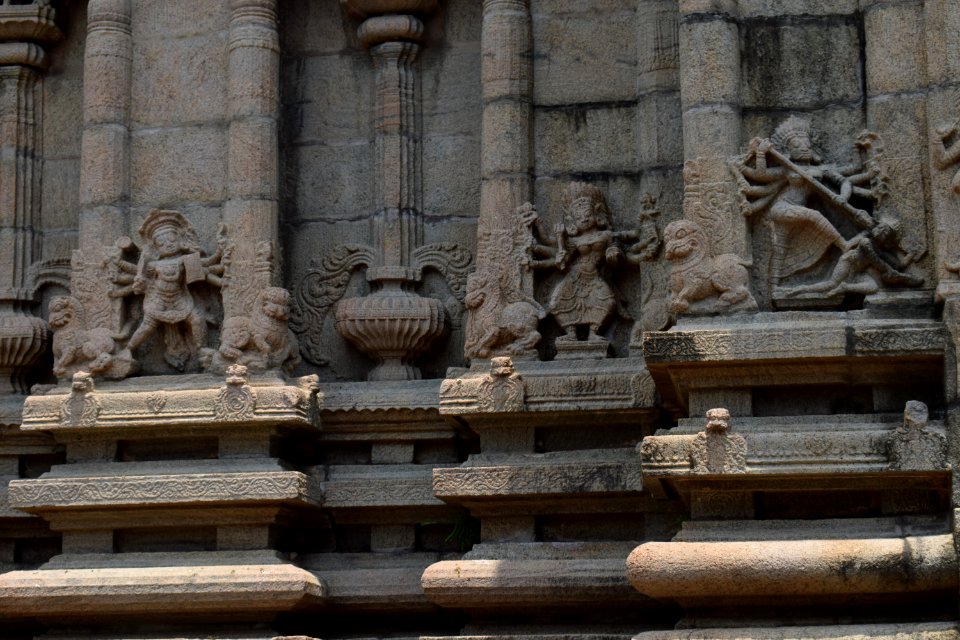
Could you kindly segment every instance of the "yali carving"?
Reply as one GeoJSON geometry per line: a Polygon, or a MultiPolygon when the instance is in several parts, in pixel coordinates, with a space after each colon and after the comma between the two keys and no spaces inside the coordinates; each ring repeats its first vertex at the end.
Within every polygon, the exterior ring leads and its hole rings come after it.
{"type": "Polygon", "coordinates": [[[928,428],[929,410],[925,403],[918,401],[908,401],[905,406],[902,424],[892,433],[887,443],[888,470],[903,471],[940,469],[947,469],[947,442],[944,436],[928,428]]]}
{"type": "Polygon", "coordinates": [[[732,432],[730,426],[730,412],[724,408],[716,408],[706,411],[707,423],[704,431],[698,433],[690,446],[690,456],[693,474],[725,474],[746,472],[746,442],[742,435],[732,432]]]}
{"type": "Polygon", "coordinates": [[[737,312],[752,312],[757,310],[757,304],[749,289],[749,274],[746,268],[747,263],[735,255],[727,253],[713,258],[709,253],[709,242],[698,224],[691,220],[676,220],[668,225],[664,232],[665,244],[665,257],[671,264],[670,288],[671,292],[670,311],[677,314],[703,314],[737,312]]]}

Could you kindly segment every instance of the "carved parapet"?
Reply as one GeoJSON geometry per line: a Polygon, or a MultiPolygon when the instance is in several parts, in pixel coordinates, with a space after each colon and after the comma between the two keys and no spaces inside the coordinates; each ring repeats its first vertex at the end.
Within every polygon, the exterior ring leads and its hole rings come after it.
{"type": "Polygon", "coordinates": [[[308,376],[289,383],[279,378],[268,376],[248,381],[242,376],[232,375],[227,383],[213,376],[199,375],[186,378],[160,376],[123,383],[105,384],[101,388],[78,391],[76,382],[71,392],[62,386],[48,391],[43,395],[32,395],[25,401],[23,430],[49,430],[55,433],[82,432],[96,426],[98,433],[117,430],[132,432],[159,428],[166,429],[185,427],[214,430],[229,427],[261,425],[265,427],[278,425],[312,428],[317,409],[315,377],[308,376]],[[75,410],[64,408],[88,399],[99,407],[95,414],[81,411],[78,418],[74,420],[75,410]]]}
{"type": "Polygon", "coordinates": [[[492,366],[502,370],[508,358],[494,358],[499,364],[478,363],[462,376],[446,378],[440,389],[440,414],[480,417],[490,411],[504,413],[539,412],[566,412],[597,409],[634,411],[653,409],[656,398],[656,389],[641,360],[632,358],[597,360],[542,362],[520,360],[509,364],[515,372],[503,377],[485,371],[492,366]],[[500,403],[494,393],[498,388],[507,392],[500,403]]]}
{"type": "MultiPolygon", "coordinates": [[[[701,394],[707,390],[737,388],[745,392],[756,387],[838,384],[897,385],[910,375],[919,383],[940,385],[938,370],[942,366],[946,335],[943,323],[920,317],[901,317],[880,309],[875,317],[862,313],[822,313],[806,312],[774,313],[685,320],[669,330],[644,333],[642,345],[645,363],[668,405],[687,408],[693,394],[701,394]],[[722,364],[722,368],[703,366],[707,363],[722,364]]],[[[697,412],[710,408],[697,405],[697,412]]]]}
{"type": "MultiPolygon", "coordinates": [[[[692,489],[704,485],[697,477],[703,474],[732,475],[723,482],[732,487],[747,490],[794,483],[797,476],[834,477],[829,481],[821,481],[840,487],[852,486],[852,477],[860,476],[860,486],[905,487],[908,482],[889,472],[910,471],[939,478],[926,481],[938,486],[949,476],[941,452],[922,461],[911,456],[917,465],[899,466],[897,415],[883,414],[791,417],[737,417],[736,421],[738,434],[703,433],[699,421],[684,418],[676,428],[658,431],[655,435],[646,437],[638,447],[644,478],[650,481],[667,481],[692,489]],[[794,478],[783,483],[776,478],[794,478]],[[739,434],[739,442],[730,441],[739,434]]],[[[925,430],[930,440],[943,441],[943,421],[930,421],[925,430]]],[[[916,442],[906,445],[923,447],[927,443],[916,442]]]]}

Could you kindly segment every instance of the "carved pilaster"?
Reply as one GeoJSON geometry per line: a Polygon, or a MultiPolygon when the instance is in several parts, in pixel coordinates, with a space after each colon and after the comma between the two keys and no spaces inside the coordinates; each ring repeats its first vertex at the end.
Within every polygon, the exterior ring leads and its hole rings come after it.
{"type": "MultiPolygon", "coordinates": [[[[225,316],[245,315],[252,310],[244,293],[276,284],[270,269],[264,277],[264,242],[274,244],[277,238],[279,184],[278,145],[279,96],[279,60],[280,54],[276,0],[231,0],[231,17],[229,30],[228,85],[229,106],[227,199],[223,216],[231,241],[231,286],[224,287],[223,296],[225,316]]],[[[273,261],[272,253],[267,259],[273,261]]]]}
{"type": "Polygon", "coordinates": [[[0,325],[0,395],[26,393],[28,389],[26,374],[46,348],[48,330],[45,321],[31,315],[35,303],[31,278],[31,265],[40,259],[39,209],[40,205],[40,167],[37,124],[40,120],[41,70],[46,67],[45,53],[41,45],[57,41],[62,35],[53,22],[54,12],[48,0],[38,0],[24,4],[0,6],[0,186],[0,325]]]}

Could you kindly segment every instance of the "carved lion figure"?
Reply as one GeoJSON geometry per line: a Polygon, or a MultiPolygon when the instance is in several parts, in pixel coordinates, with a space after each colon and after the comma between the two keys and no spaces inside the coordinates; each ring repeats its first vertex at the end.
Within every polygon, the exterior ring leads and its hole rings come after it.
{"type": "Polygon", "coordinates": [[[538,322],[546,315],[544,309],[533,300],[520,300],[507,303],[497,274],[489,269],[479,269],[468,277],[464,302],[470,311],[468,337],[465,349],[466,357],[486,359],[497,353],[520,355],[535,348],[541,337],[537,329],[538,322]]]}
{"type": "Polygon", "coordinates": [[[689,312],[696,303],[701,303],[696,310],[704,313],[730,311],[755,311],[758,306],[748,288],[749,275],[744,263],[738,256],[729,253],[711,258],[706,237],[696,222],[688,220],[677,220],[669,224],[664,231],[665,243],[665,256],[671,263],[671,310],[675,313],[689,312]]]}
{"type": "Polygon", "coordinates": [[[82,371],[101,377],[124,377],[132,365],[132,358],[122,358],[116,355],[117,343],[108,328],[87,329],[84,317],[84,310],[78,300],[70,296],[56,296],[51,301],[49,307],[49,324],[54,329],[53,344],[53,372],[59,378],[63,379],[82,371]]]}
{"type": "Polygon", "coordinates": [[[243,365],[254,371],[262,371],[274,368],[281,368],[290,373],[300,362],[297,340],[288,327],[290,304],[290,293],[281,287],[268,287],[259,294],[254,308],[249,316],[235,316],[226,318],[223,324],[219,349],[211,354],[209,369],[223,371],[233,364],[243,365]]]}

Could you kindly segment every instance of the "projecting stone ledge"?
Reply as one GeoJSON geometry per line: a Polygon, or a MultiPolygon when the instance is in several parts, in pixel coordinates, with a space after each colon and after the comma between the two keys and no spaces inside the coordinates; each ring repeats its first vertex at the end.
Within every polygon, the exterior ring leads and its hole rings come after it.
{"type": "Polygon", "coordinates": [[[956,640],[960,639],[960,632],[955,622],[927,622],[919,623],[820,626],[719,628],[684,629],[645,632],[634,636],[634,640],[956,640]]]}
{"type": "Polygon", "coordinates": [[[76,378],[71,385],[62,385],[28,397],[24,403],[22,429],[27,430],[42,430],[60,434],[89,431],[94,426],[103,434],[113,430],[129,433],[154,428],[168,430],[179,427],[218,429],[249,426],[296,428],[314,428],[317,411],[317,387],[315,375],[289,381],[277,375],[265,374],[234,379],[205,374],[141,377],[119,381],[95,382],[89,378],[76,378]]]}
{"type": "Polygon", "coordinates": [[[31,617],[39,619],[81,619],[121,614],[148,617],[187,614],[194,616],[230,615],[240,619],[268,619],[277,614],[319,602],[324,597],[325,587],[312,573],[287,562],[276,552],[219,552],[100,554],[56,557],[38,570],[16,571],[0,576],[0,615],[7,617],[31,617]]]}
{"type": "Polygon", "coordinates": [[[697,459],[696,445],[704,428],[702,418],[682,419],[676,428],[658,431],[655,435],[646,437],[638,448],[645,479],[692,483],[700,479],[717,487],[718,482],[728,486],[757,487],[769,477],[767,484],[775,483],[778,477],[791,484],[797,475],[827,478],[834,475],[849,488],[849,476],[900,474],[947,476],[945,427],[942,420],[924,421],[922,425],[904,426],[903,416],[895,414],[783,417],[730,417],[731,431],[729,436],[716,436],[714,445],[720,446],[726,438],[738,436],[745,442],[745,459],[741,469],[711,470],[697,459]]]}
{"type": "Polygon", "coordinates": [[[499,357],[489,361],[476,361],[469,370],[450,370],[440,389],[440,414],[449,416],[478,417],[488,414],[552,412],[557,413],[594,410],[613,412],[633,412],[653,409],[656,399],[656,389],[642,358],[623,358],[595,360],[563,360],[547,362],[519,360],[514,361],[507,357],[499,357]]]}
{"type": "Polygon", "coordinates": [[[453,468],[438,468],[433,470],[433,493],[445,502],[466,506],[476,513],[493,508],[500,513],[515,511],[526,513],[547,511],[559,504],[569,509],[575,503],[586,513],[602,510],[607,503],[615,502],[631,510],[635,509],[645,500],[641,470],[633,449],[603,449],[535,454],[519,454],[490,456],[474,455],[463,465],[453,468]]]}

